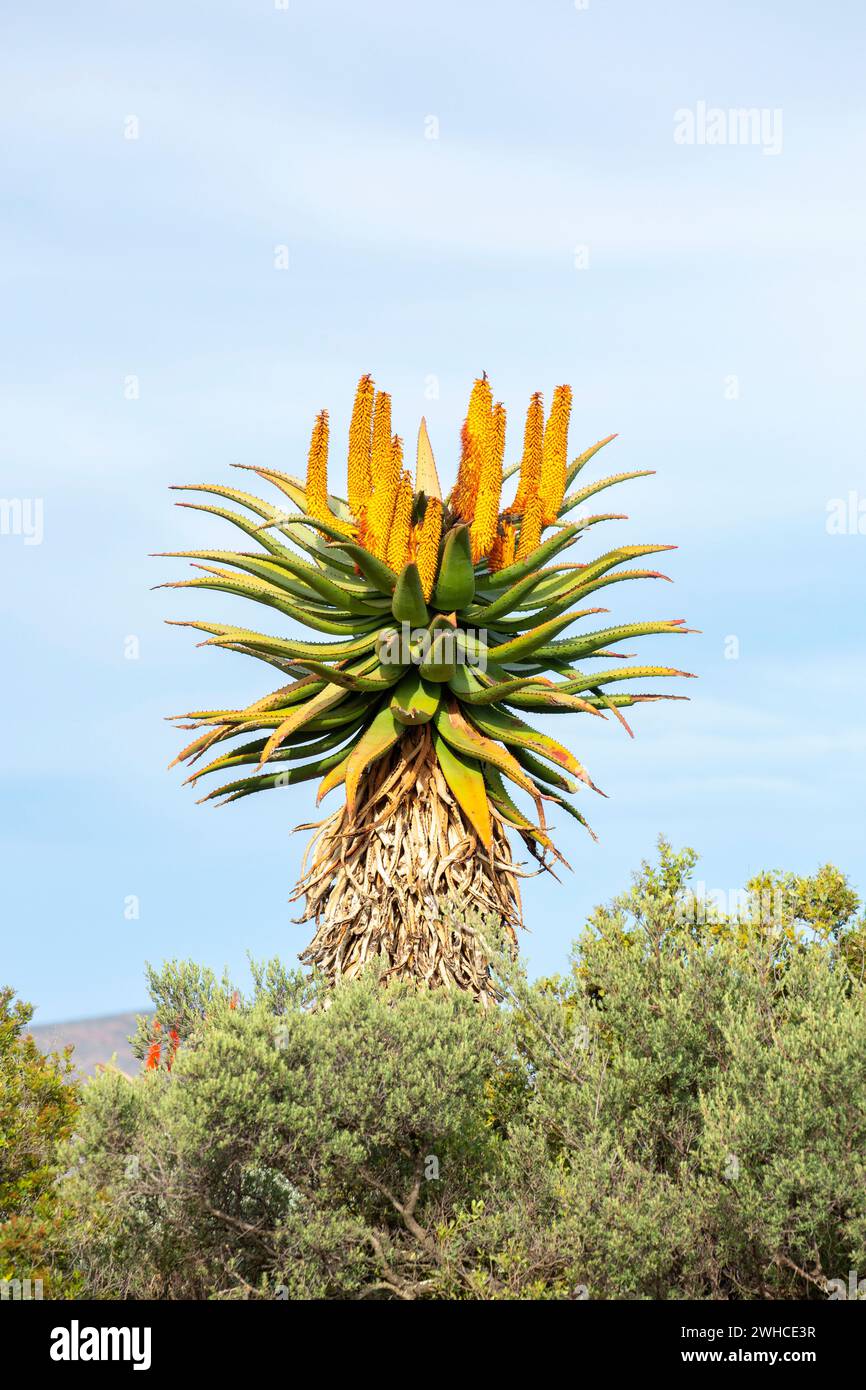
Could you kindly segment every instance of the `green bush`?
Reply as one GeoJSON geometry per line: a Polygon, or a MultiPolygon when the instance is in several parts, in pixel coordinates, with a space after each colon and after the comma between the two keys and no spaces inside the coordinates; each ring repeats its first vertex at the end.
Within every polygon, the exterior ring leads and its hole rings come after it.
{"type": "MultiPolygon", "coordinates": [[[[32,1017],[32,1007],[15,999],[11,988],[0,989],[0,1281],[42,1281],[42,1293],[62,1291],[46,1263],[46,1254],[63,1222],[57,1187],[61,1143],[70,1135],[78,1106],[78,1092],[71,1079],[72,1067],[69,1053],[44,1056],[26,1029],[32,1017]]],[[[67,1283],[64,1287],[68,1293],[75,1285],[67,1283]]]]}
{"type": "Polygon", "coordinates": [[[687,889],[695,858],[661,843],[658,863],[644,866],[629,891],[592,915],[563,976],[530,984],[520,969],[501,962],[503,1006],[486,1010],[453,991],[420,992],[380,980],[376,971],[331,993],[274,963],[255,971],[250,997],[188,963],[150,974],[156,1017],[141,1022],[137,1052],[151,1064],[134,1081],[111,1069],[88,1085],[60,1193],[69,1216],[49,1255],[61,1271],[76,1270],[93,1297],[243,1298],[731,1299],[827,1297],[827,1281],[866,1268],[866,1001],[856,944],[863,931],[856,900],[839,872],[828,867],[809,880],[770,873],[752,881],[737,916],[701,915],[687,889]],[[785,913],[766,913],[767,888],[783,890],[785,913]]]}

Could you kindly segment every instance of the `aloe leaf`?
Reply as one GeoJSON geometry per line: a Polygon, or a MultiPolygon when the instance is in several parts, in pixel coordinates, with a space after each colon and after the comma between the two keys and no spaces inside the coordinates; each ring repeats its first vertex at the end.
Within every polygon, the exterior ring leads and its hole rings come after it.
{"type": "Polygon", "coordinates": [[[498,739],[509,745],[525,748],[571,773],[597,791],[585,769],[572,752],[555,740],[503,711],[492,708],[473,708],[468,718],[483,733],[498,739]]]}
{"type": "Polygon", "coordinates": [[[586,830],[594,841],[598,842],[598,837],[592,829],[589,823],[579,810],[555,792],[551,792],[539,786],[539,789],[545,798],[552,801],[562,808],[586,830]]]}
{"type": "MultiPolygon", "coordinates": [[[[357,719],[351,727],[343,727],[310,739],[303,730],[304,741],[295,743],[290,739],[271,755],[270,763],[297,762],[311,757],[316,758],[330,750],[345,745],[357,726],[357,719]]],[[[187,777],[186,783],[194,783],[205,776],[230,767],[259,763],[259,757],[266,743],[266,739],[257,739],[236,747],[202,768],[196,770],[187,777]]]]}
{"type": "Polygon", "coordinates": [[[270,482],[286,495],[302,512],[306,513],[306,491],[304,483],[299,479],[283,472],[255,465],[236,464],[235,467],[251,471],[260,477],[270,482]]]}
{"type": "Polygon", "coordinates": [[[514,661],[531,655],[546,645],[547,641],[584,614],[578,612],[562,615],[529,630],[522,634],[500,643],[488,646],[489,655],[498,662],[514,661]]]}
{"type": "Polygon", "coordinates": [[[615,433],[599,441],[584,452],[570,465],[566,472],[566,488],[570,487],[576,476],[582,469],[595,455],[602,448],[618,437],[615,433]]]}
{"type": "Polygon", "coordinates": [[[449,529],[445,540],[439,572],[432,598],[432,606],[445,614],[466,608],[472,601],[475,591],[475,571],[471,557],[469,529],[463,522],[449,529]]]}
{"type": "Polygon", "coordinates": [[[564,694],[552,690],[537,694],[532,691],[525,691],[505,696],[504,703],[522,710],[543,714],[561,714],[579,712],[588,712],[595,716],[600,714],[599,709],[589,704],[587,700],[575,694],[564,694]]]}
{"type": "Polygon", "coordinates": [[[376,761],[391,749],[405,732],[405,727],[396,720],[390,709],[386,706],[375,717],[362,736],[349,758],[346,770],[346,798],[350,813],[354,812],[357,790],[363,773],[376,761]]]}
{"type": "Polygon", "coordinates": [[[492,848],[493,836],[488,794],[478,761],[459,752],[439,734],[434,733],[434,750],[447,785],[488,852],[492,848]]]}
{"type": "Polygon", "coordinates": [[[489,686],[484,684],[470,671],[464,666],[458,665],[454,675],[449,682],[449,688],[461,701],[471,705],[484,705],[496,703],[516,692],[530,686],[535,687],[550,685],[549,681],[535,676],[527,677],[519,677],[509,680],[495,682],[489,686]]]}
{"type": "Polygon", "coordinates": [[[442,704],[434,717],[435,729],[449,745],[464,755],[492,765],[502,771],[514,782],[532,795],[533,787],[514,757],[499,744],[484,736],[465,718],[455,705],[442,704]]]}
{"type": "Polygon", "coordinates": [[[562,517],[579,505],[597,493],[610,487],[625,481],[653,475],[656,470],[638,470],[609,476],[565,497],[559,511],[558,515],[562,517]]]}
{"type": "Polygon", "coordinates": [[[569,793],[577,793],[580,785],[552,767],[548,767],[543,761],[537,758],[526,748],[516,748],[514,755],[523,768],[537,779],[569,793]]]}
{"type": "Polygon", "coordinates": [[[666,622],[645,622],[613,627],[537,648],[535,655],[539,657],[572,658],[589,655],[612,643],[638,636],[666,634],[675,634],[684,635],[692,631],[682,626],[677,619],[666,622]]]}
{"type": "Polygon", "coordinates": [[[467,622],[485,621],[490,622],[497,618],[504,617],[517,607],[521,599],[535,588],[540,581],[540,574],[533,571],[488,603],[471,605],[461,612],[461,618],[467,622]]]}
{"type": "Polygon", "coordinates": [[[270,756],[286,738],[319,716],[325,715],[335,706],[346,700],[347,692],[340,685],[327,684],[324,689],[303,705],[293,710],[279,725],[267,740],[260,756],[260,765],[264,765],[270,756]]]}
{"type": "Polygon", "coordinates": [[[411,726],[428,723],[438,709],[441,697],[441,689],[434,683],[425,680],[419,671],[410,669],[393,691],[390,700],[390,709],[400,723],[411,726]]]}
{"type": "Polygon", "coordinates": [[[175,589],[190,588],[211,589],[240,596],[273,608],[303,625],[325,633],[353,636],[371,631],[379,626],[378,617],[353,618],[347,612],[345,622],[339,619],[339,610],[332,610],[334,617],[324,617],[310,607],[294,601],[276,587],[262,580],[244,579],[225,571],[211,570],[201,565],[213,577],[201,578],[162,584],[154,587],[175,589]]]}
{"type": "Polygon", "coordinates": [[[604,554],[584,567],[579,576],[582,586],[588,585],[598,577],[625,561],[638,558],[649,554],[658,553],[678,548],[671,545],[640,545],[619,547],[604,554]]]}
{"type": "Polygon", "coordinates": [[[347,537],[347,533],[335,517],[332,523],[303,514],[287,514],[274,507],[274,517],[268,521],[268,526],[275,526],[290,533],[297,528],[308,528],[336,542],[343,542],[347,537]]]}
{"type": "Polygon", "coordinates": [[[222,485],[202,484],[172,485],[171,490],[199,492],[217,496],[245,507],[256,515],[267,520],[272,520],[280,516],[280,509],[272,504],[254,495],[236,488],[222,485]]]}
{"type": "Polygon", "coordinates": [[[214,634],[202,645],[222,645],[226,643],[234,643],[248,648],[266,651],[290,661],[302,659],[320,660],[325,659],[341,660],[363,655],[375,647],[378,635],[378,628],[351,641],[339,643],[327,643],[307,642],[277,638],[251,630],[225,625],[167,620],[170,625],[188,627],[214,634]]]}
{"type": "Polygon", "coordinates": [[[428,655],[420,664],[420,673],[425,679],[439,683],[447,682],[455,673],[457,666],[457,630],[448,616],[440,613],[431,622],[427,630],[429,637],[428,655]]]}
{"type": "Polygon", "coordinates": [[[554,688],[557,693],[568,694],[591,689],[614,682],[635,679],[674,677],[695,678],[694,674],[680,669],[658,666],[631,667],[615,668],[595,674],[584,675],[578,671],[571,680],[555,684],[554,688]]]}
{"type": "Polygon", "coordinates": [[[542,543],[526,558],[485,577],[484,583],[486,588],[500,589],[508,587],[539,569],[551,558],[570,545],[582,528],[578,525],[569,525],[561,530],[557,535],[542,543]]]}
{"type": "Polygon", "coordinates": [[[341,685],[348,690],[359,692],[382,692],[393,687],[401,678],[403,668],[384,668],[378,661],[371,674],[362,674],[354,673],[349,670],[340,670],[322,663],[304,660],[301,664],[306,668],[332,682],[341,685]]]}
{"type": "Polygon", "coordinates": [[[419,572],[417,566],[413,561],[404,567],[397,580],[393,593],[391,608],[394,619],[399,622],[407,622],[413,628],[425,627],[429,620],[429,614],[423,591],[419,572]]]}
{"type": "Polygon", "coordinates": [[[335,543],[336,547],[343,550],[352,557],[357,566],[371,585],[385,595],[392,595],[399,577],[391,568],[356,542],[340,540],[335,543]]]}
{"type": "Polygon", "coordinates": [[[256,777],[241,779],[214,789],[201,798],[199,804],[222,796],[226,799],[220,804],[225,804],[256,792],[281,786],[296,785],[319,777],[344,760],[347,756],[345,749],[340,749],[335,752],[308,764],[295,768],[283,769],[276,773],[262,774],[256,777]]]}
{"type": "Polygon", "coordinates": [[[562,859],[549,837],[541,826],[537,826],[521,812],[509,795],[500,775],[495,769],[488,765],[483,768],[484,779],[488,786],[491,800],[504,819],[523,835],[530,836],[547,849],[551,850],[558,858],[562,859]]]}
{"type": "MultiPolygon", "coordinates": [[[[321,604],[323,596],[307,584],[291,577],[289,572],[275,560],[251,553],[213,550],[157,553],[162,558],[182,558],[197,562],[228,565],[271,583],[294,597],[313,604],[321,604]]],[[[341,595],[340,606],[347,607],[341,595]]],[[[332,601],[333,606],[335,596],[330,596],[332,601]]]]}

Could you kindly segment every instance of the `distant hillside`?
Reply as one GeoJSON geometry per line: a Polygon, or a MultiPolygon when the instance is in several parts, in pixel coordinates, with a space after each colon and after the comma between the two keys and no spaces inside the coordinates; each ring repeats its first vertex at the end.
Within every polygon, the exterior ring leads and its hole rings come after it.
{"type": "Polygon", "coordinates": [[[70,1043],[74,1046],[73,1061],[78,1072],[84,1075],[93,1075],[98,1064],[109,1063],[115,1053],[114,1062],[122,1071],[136,1073],[140,1065],[133,1055],[127,1038],[135,1031],[137,1012],[129,1012],[120,1014],[56,1024],[35,1025],[29,1029],[39,1047],[44,1051],[61,1050],[70,1043]]]}

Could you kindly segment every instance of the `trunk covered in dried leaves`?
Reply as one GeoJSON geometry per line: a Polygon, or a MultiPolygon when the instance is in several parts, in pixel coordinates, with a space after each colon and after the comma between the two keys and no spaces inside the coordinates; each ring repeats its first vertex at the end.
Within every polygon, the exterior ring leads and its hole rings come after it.
{"type": "Polygon", "coordinates": [[[354,817],[345,805],[320,824],[304,858],[304,873],[292,899],[306,898],[303,921],[316,920],[316,936],[299,959],[322,970],[332,982],[357,975],[367,961],[384,957],[389,975],[436,985],[454,985],[471,992],[486,1004],[497,997],[490,973],[490,949],[504,943],[516,952],[516,927],[522,925],[518,870],[514,865],[504,823],[492,807],[493,847],[489,854],[445,783],[427,727],[409,731],[392,752],[369,768],[359,789],[354,817]]]}

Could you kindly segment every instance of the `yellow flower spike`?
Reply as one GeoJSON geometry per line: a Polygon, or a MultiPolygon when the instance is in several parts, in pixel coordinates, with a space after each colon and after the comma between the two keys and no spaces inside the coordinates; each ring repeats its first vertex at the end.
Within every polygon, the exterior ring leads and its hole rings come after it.
{"type": "Polygon", "coordinates": [[[372,483],[371,465],[372,443],[371,436],[375,390],[372,378],[369,374],[361,377],[358,383],[349,430],[348,461],[348,503],[353,514],[357,519],[369,499],[372,483]]]}
{"type": "Polygon", "coordinates": [[[411,474],[405,470],[401,476],[396,495],[386,554],[386,562],[398,575],[408,560],[412,526],[412,515],[414,496],[411,474]]]}
{"type": "Polygon", "coordinates": [[[527,558],[539,545],[541,536],[542,518],[542,503],[538,493],[534,493],[527,498],[521,525],[519,542],[515,559],[520,560],[527,558]]]}
{"type": "Polygon", "coordinates": [[[415,559],[418,569],[425,600],[429,600],[434,587],[438,569],[439,547],[441,535],[443,509],[441,499],[430,497],[427,502],[425,513],[418,534],[415,551],[415,559]]]}
{"type": "Polygon", "coordinates": [[[354,535],[354,527],[338,519],[331,510],[328,499],[328,485],[327,474],[329,435],[329,419],[327,410],[323,410],[317,416],[312,435],[308,458],[306,486],[306,505],[308,515],[313,519],[323,521],[347,535],[354,535]]]}
{"type": "Polygon", "coordinates": [[[451,496],[451,508],[464,519],[471,522],[473,518],[481,471],[491,421],[492,395],[490,385],[485,375],[475,381],[471,392],[467,415],[461,434],[462,445],[461,458],[456,485],[451,496]]]}
{"type": "Polygon", "coordinates": [[[402,470],[402,449],[396,436],[391,436],[391,399],[386,392],[377,392],[375,399],[372,434],[371,471],[372,490],[367,508],[369,540],[368,547],[379,559],[385,559],[396,494],[402,470]],[[398,446],[395,454],[395,440],[398,446]]]}
{"type": "Polygon", "coordinates": [[[381,469],[387,470],[392,448],[391,399],[389,394],[383,391],[375,392],[375,402],[372,429],[372,440],[371,447],[372,471],[371,480],[374,485],[379,481],[381,469]]]}
{"type": "Polygon", "coordinates": [[[523,448],[517,493],[514,500],[507,510],[510,514],[521,515],[529,496],[539,488],[541,476],[542,449],[544,429],[543,397],[541,392],[535,392],[531,398],[526,417],[523,448]]]}
{"type": "Polygon", "coordinates": [[[315,519],[325,521],[333,519],[328,502],[327,468],[329,435],[329,419],[327,410],[322,410],[317,417],[312,434],[308,457],[306,485],[306,501],[308,514],[315,519]]]}
{"type": "Polygon", "coordinates": [[[556,520],[565,492],[565,482],[567,463],[567,438],[572,399],[572,391],[569,385],[556,386],[549,417],[544,432],[539,493],[542,500],[544,526],[549,525],[556,520]]]}
{"type": "Polygon", "coordinates": [[[505,450],[506,412],[501,402],[497,402],[493,409],[480,473],[478,490],[471,530],[472,557],[474,564],[488,554],[496,539],[497,533],[504,456],[505,450]]]}

